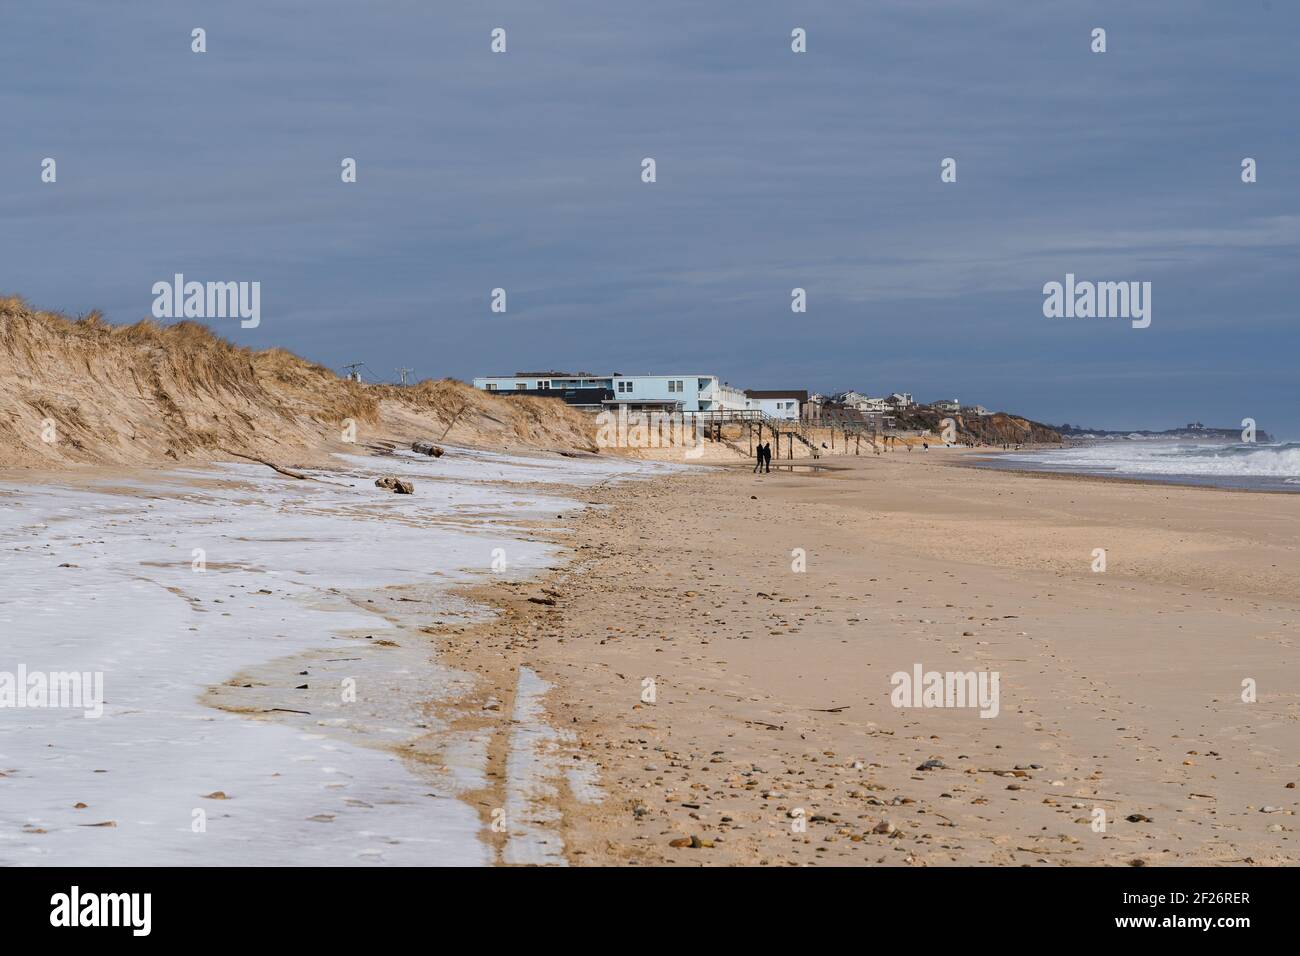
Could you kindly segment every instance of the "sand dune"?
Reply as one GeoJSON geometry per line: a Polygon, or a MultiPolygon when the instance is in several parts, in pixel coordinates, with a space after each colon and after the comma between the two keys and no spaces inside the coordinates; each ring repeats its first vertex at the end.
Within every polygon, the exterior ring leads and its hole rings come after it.
{"type": "Polygon", "coordinates": [[[33,310],[17,297],[0,299],[0,467],[57,467],[75,464],[125,465],[230,459],[230,452],[299,462],[318,461],[329,451],[345,449],[351,436],[360,444],[428,437],[469,445],[595,450],[594,433],[588,419],[559,402],[524,397],[498,398],[452,380],[426,381],[408,388],[357,384],[281,349],[254,351],[231,344],[199,324],[186,322],[164,327],[148,322],[113,327],[94,312],[75,321],[54,313],[33,310]]]}

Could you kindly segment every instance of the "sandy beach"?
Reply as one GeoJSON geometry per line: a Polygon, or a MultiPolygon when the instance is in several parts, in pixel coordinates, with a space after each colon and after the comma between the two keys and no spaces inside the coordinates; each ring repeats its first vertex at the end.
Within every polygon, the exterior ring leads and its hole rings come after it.
{"type": "Polygon", "coordinates": [[[976,469],[968,452],[943,449],[796,461],[759,476],[747,466],[684,466],[616,457],[451,448],[439,459],[406,452],[339,456],[301,482],[249,463],[152,472],[94,469],[0,481],[0,564],[13,588],[0,607],[12,659],[38,668],[103,674],[102,720],[63,708],[18,710],[0,733],[5,863],[117,862],[360,865],[1282,865],[1296,863],[1297,580],[1300,497],[976,469]],[[969,675],[971,698],[904,694],[898,674],[924,684],[930,675],[969,675]],[[382,495],[372,484],[378,471],[413,480],[414,495],[382,495]]]}
{"type": "Polygon", "coordinates": [[[493,622],[433,628],[448,664],[480,679],[456,705],[431,705],[443,720],[494,735],[484,787],[466,796],[480,812],[483,839],[502,850],[509,840],[507,744],[521,673],[551,685],[540,699],[551,726],[567,735],[557,757],[593,767],[602,797],[557,776],[537,798],[567,863],[585,865],[1294,865],[1300,663],[1297,653],[1300,497],[961,468],[962,452],[937,450],[841,458],[755,476],[748,467],[714,468],[585,489],[573,529],[549,538],[566,549],[566,564],[539,580],[475,587],[465,595],[500,609],[493,622]],[[995,717],[972,707],[894,707],[891,676],[913,670],[997,673],[1000,698],[995,717]],[[1095,571],[1097,548],[1106,550],[1105,571],[1095,571]]]}

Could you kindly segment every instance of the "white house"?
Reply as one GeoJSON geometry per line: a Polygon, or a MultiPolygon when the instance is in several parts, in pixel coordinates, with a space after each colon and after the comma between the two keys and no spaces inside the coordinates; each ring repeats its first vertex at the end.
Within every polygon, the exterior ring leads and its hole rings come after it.
{"type": "Polygon", "coordinates": [[[744,391],[750,408],[762,411],[767,417],[785,420],[800,420],[803,406],[810,400],[806,390],[757,390],[749,389],[744,391]]]}
{"type": "Polygon", "coordinates": [[[944,413],[955,413],[960,412],[961,406],[958,400],[954,398],[950,400],[938,400],[931,403],[934,410],[944,413]]]}
{"type": "Polygon", "coordinates": [[[867,397],[853,403],[853,407],[862,412],[885,412],[893,410],[893,406],[891,406],[885,398],[875,398],[867,397]]]}
{"type": "Polygon", "coordinates": [[[718,376],[693,374],[651,375],[596,374],[587,372],[546,371],[542,372],[521,372],[507,376],[486,376],[473,378],[474,387],[487,391],[557,397],[576,407],[594,411],[622,408],[632,411],[696,412],[723,411],[743,411],[751,407],[744,391],[719,380],[718,376]]]}

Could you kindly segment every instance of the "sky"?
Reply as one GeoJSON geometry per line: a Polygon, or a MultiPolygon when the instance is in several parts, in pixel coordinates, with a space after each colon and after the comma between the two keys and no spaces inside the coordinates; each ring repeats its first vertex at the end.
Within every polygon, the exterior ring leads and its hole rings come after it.
{"type": "Polygon", "coordinates": [[[1003,0],[894,0],[806,2],[303,0],[54,0],[2,6],[0,30],[0,291],[73,316],[97,308],[116,324],[150,317],[155,281],[259,281],[261,325],[214,317],[208,324],[238,345],[287,348],[328,367],[364,361],[367,377],[463,378],[528,369],[714,374],[737,386],[953,398],[1046,421],[1109,428],[1237,425],[1247,416],[1275,435],[1300,438],[1300,184],[1300,5],[1279,0],[1003,0]],[[1070,273],[1081,280],[1151,282],[1151,320],[1045,318],[1043,286],[1070,273]],[[806,289],[807,312],[791,312],[791,289],[806,289]],[[1257,160],[1257,182],[1242,183],[1242,158],[1257,160]],[[357,160],[357,182],[342,182],[342,158],[357,160]],[[206,30],[207,53],[191,52],[194,28],[206,30]],[[57,182],[41,182],[44,158],[56,159],[57,182]],[[943,159],[956,160],[956,182],[940,182],[943,159]],[[506,289],[506,313],[490,310],[494,288],[506,289]],[[806,54],[791,51],[793,29],[806,30],[806,54]],[[491,31],[505,29],[506,52],[493,53],[491,31]],[[641,181],[645,157],[656,160],[656,182],[641,181]],[[1094,28],[1106,30],[1106,52],[1092,52],[1094,28]]]}

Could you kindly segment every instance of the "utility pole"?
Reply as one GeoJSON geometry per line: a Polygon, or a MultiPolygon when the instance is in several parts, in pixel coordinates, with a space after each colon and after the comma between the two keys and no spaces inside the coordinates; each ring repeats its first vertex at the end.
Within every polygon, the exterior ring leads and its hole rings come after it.
{"type": "Polygon", "coordinates": [[[401,386],[408,386],[408,381],[407,377],[409,373],[413,372],[413,368],[408,368],[403,367],[395,369],[399,377],[401,386]]]}
{"type": "Polygon", "coordinates": [[[366,363],[361,362],[348,364],[343,366],[347,371],[345,378],[350,381],[361,382],[361,377],[358,369],[366,363]]]}

